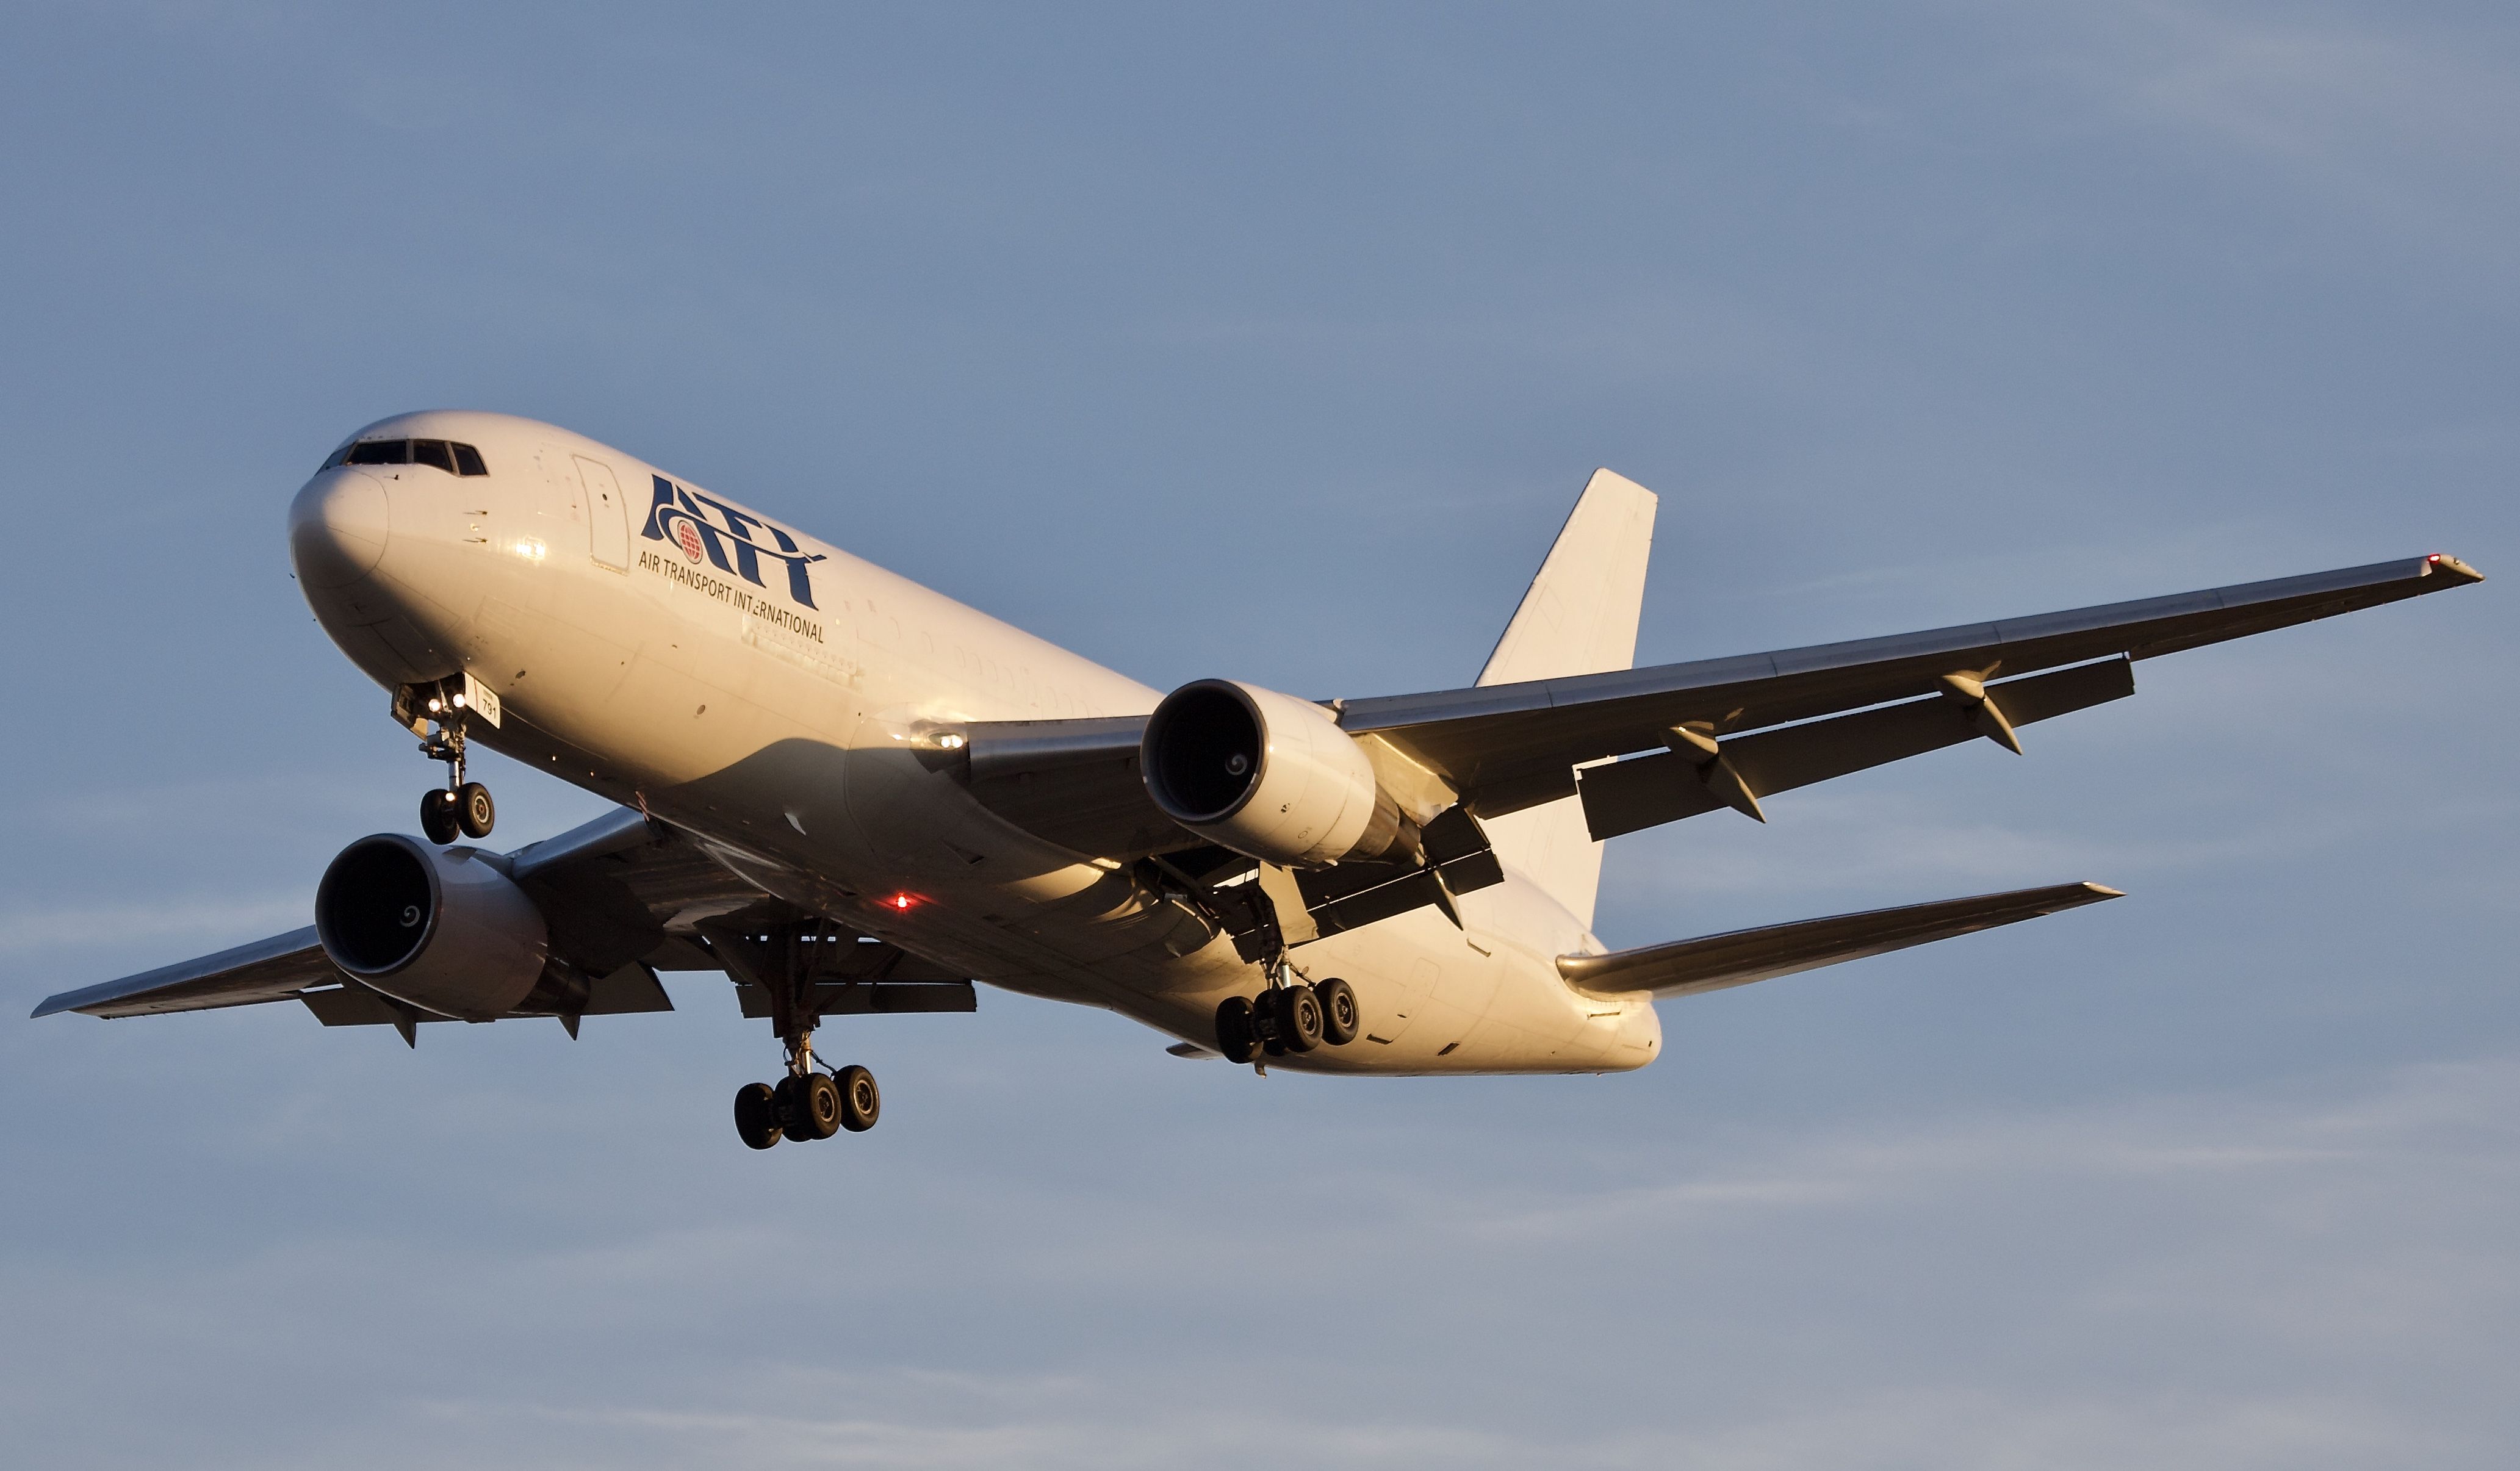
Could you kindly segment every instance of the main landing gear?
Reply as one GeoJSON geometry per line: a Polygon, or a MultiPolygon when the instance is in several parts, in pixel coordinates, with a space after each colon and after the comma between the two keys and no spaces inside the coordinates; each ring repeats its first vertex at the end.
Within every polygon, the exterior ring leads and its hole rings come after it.
{"type": "Polygon", "coordinates": [[[434,686],[409,688],[401,692],[396,711],[420,737],[420,749],[426,757],[445,763],[448,774],[446,787],[426,792],[421,802],[421,823],[425,836],[441,845],[454,843],[460,835],[478,839],[489,835],[495,825],[495,805],[485,786],[465,779],[467,703],[463,691],[442,682],[434,686]]]}
{"type": "Polygon", "coordinates": [[[1273,1056],[1309,1052],[1324,1045],[1343,1047],[1362,1034],[1359,1006],[1351,986],[1335,976],[1311,985],[1292,977],[1291,967],[1273,966],[1269,985],[1254,999],[1229,997],[1217,1009],[1215,1025],[1220,1053],[1234,1063],[1251,1063],[1261,1054],[1273,1056]]]}
{"type": "Polygon", "coordinates": [[[713,952],[769,995],[773,1021],[787,1055],[787,1074],[775,1084],[752,1083],[739,1090],[733,1106],[739,1136],[750,1149],[767,1149],[785,1140],[829,1139],[843,1130],[862,1134],[878,1123],[882,1099],[873,1073],[856,1063],[821,1072],[812,1049],[813,1032],[820,1019],[816,961],[828,946],[819,929],[809,938],[796,926],[789,924],[761,937],[705,931],[713,952]]]}
{"type": "Polygon", "coordinates": [[[792,1071],[776,1085],[751,1083],[739,1090],[734,1108],[737,1130],[746,1146],[767,1150],[784,1139],[801,1140],[832,1138],[841,1129],[860,1134],[873,1128],[879,1118],[880,1093],[871,1071],[853,1063],[831,1073],[813,1071],[808,1050],[803,1072],[792,1071]]]}

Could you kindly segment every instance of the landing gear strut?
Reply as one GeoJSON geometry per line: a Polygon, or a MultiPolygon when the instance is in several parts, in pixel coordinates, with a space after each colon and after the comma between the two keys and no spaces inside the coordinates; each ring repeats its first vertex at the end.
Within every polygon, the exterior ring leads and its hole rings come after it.
{"type": "Polygon", "coordinates": [[[477,838],[489,836],[495,825],[495,806],[485,785],[465,780],[468,703],[459,681],[453,689],[443,680],[434,686],[406,687],[397,693],[396,713],[420,738],[420,749],[427,758],[446,763],[447,786],[425,793],[420,805],[423,832],[433,842],[450,845],[460,835],[477,838]]]}
{"type": "Polygon", "coordinates": [[[875,1127],[880,1112],[880,1094],[872,1072],[856,1064],[817,1072],[811,1038],[820,1019],[816,968],[825,947],[821,931],[788,924],[762,936],[706,930],[712,952],[746,982],[761,987],[771,1000],[772,1019],[787,1056],[787,1074],[775,1084],[752,1083],[740,1089],[733,1107],[739,1135],[749,1148],[766,1150],[785,1138],[799,1141],[830,1138],[842,1130],[860,1134],[875,1127]]]}

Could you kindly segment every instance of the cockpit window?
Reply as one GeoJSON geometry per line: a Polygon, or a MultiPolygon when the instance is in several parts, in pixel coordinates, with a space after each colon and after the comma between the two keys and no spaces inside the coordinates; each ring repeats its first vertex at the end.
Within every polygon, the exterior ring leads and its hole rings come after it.
{"type": "Polygon", "coordinates": [[[339,448],[321,468],[328,469],[343,465],[390,465],[415,464],[431,466],[449,473],[465,476],[483,476],[489,473],[479,450],[469,444],[431,439],[357,441],[339,448]]]}

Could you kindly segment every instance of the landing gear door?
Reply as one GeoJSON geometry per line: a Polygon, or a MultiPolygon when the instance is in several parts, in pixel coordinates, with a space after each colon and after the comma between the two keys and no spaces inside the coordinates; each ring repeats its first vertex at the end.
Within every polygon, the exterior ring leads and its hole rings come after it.
{"type": "Polygon", "coordinates": [[[629,563],[629,539],[623,496],[610,467],[579,455],[573,458],[586,491],[593,558],[601,564],[626,573],[629,563]]]}
{"type": "Polygon", "coordinates": [[[463,676],[463,695],[466,707],[477,718],[494,729],[500,727],[502,714],[501,700],[496,691],[484,685],[468,669],[463,676]]]}

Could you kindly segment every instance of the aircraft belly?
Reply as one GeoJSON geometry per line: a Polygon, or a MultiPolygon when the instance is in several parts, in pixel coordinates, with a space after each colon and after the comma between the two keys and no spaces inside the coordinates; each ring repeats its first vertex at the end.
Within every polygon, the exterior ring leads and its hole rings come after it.
{"type": "MultiPolygon", "coordinates": [[[[1545,958],[1486,941],[1492,954],[1482,957],[1463,933],[1430,911],[1395,918],[1296,949],[1291,958],[1301,973],[1317,981],[1336,976],[1347,981],[1360,1001],[1364,1035],[1345,1046],[1265,1060],[1270,1069],[1366,1075],[1601,1072],[1631,1070],[1651,1061],[1659,1047],[1659,1022],[1647,998],[1608,1003],[1578,997],[1565,986],[1545,958]]],[[[1138,955],[1110,973],[1134,982],[1112,1008],[1200,1046],[1213,1046],[1214,1007],[1228,996],[1251,996],[1261,985],[1257,967],[1242,964],[1221,939],[1189,958],[1138,955]]]]}

